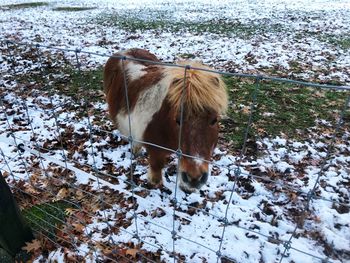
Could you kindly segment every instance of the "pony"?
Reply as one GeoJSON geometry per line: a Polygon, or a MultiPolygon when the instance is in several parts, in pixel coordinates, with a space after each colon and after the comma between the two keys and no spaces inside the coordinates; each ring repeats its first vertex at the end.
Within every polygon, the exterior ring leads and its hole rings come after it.
{"type": "Polygon", "coordinates": [[[208,66],[196,61],[178,61],[179,66],[168,66],[161,64],[159,59],[148,51],[141,49],[131,49],[116,54],[108,59],[104,67],[103,85],[109,114],[117,129],[123,134],[133,138],[133,152],[137,153],[143,145],[148,153],[148,180],[153,186],[162,185],[162,171],[171,152],[165,149],[178,150],[180,126],[182,128],[180,149],[182,153],[180,160],[178,179],[180,188],[186,192],[192,192],[199,188],[206,183],[210,172],[208,163],[217,144],[219,127],[218,123],[220,116],[224,115],[228,106],[228,97],[225,84],[220,75],[212,72],[208,66]],[[129,133],[129,125],[128,108],[130,116],[131,135],[129,133]],[[125,95],[127,85],[127,100],[125,95]],[[156,145],[164,147],[159,149],[156,145]],[[185,77],[185,67],[187,68],[185,77]],[[148,143],[138,143],[142,141],[148,143]]]}

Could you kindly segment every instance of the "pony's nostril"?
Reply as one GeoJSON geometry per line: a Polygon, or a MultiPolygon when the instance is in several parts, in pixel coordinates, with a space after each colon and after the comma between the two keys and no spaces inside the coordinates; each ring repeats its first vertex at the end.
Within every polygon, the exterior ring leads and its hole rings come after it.
{"type": "Polygon", "coordinates": [[[209,173],[205,172],[203,173],[202,174],[202,175],[200,179],[200,183],[204,184],[205,183],[206,183],[208,178],[208,174],[209,173]]]}
{"type": "Polygon", "coordinates": [[[200,177],[192,177],[186,172],[181,172],[181,176],[182,182],[189,186],[193,188],[197,188],[199,189],[202,185],[206,183],[208,178],[208,173],[206,172],[202,173],[200,177]]]}
{"type": "Polygon", "coordinates": [[[182,180],[183,182],[188,183],[189,182],[188,175],[186,172],[182,172],[181,174],[182,180]]]}

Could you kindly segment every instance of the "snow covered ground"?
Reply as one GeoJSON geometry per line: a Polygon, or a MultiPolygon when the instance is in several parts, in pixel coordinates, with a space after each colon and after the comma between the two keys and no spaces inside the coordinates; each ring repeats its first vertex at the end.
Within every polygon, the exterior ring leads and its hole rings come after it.
{"type": "MultiPolygon", "coordinates": [[[[181,238],[176,239],[175,249],[186,262],[212,262],[216,261],[224,225],[223,221],[227,211],[227,224],[223,238],[221,254],[237,262],[271,262],[278,261],[284,248],[283,243],[289,240],[296,225],[298,226],[285,262],[316,262],[327,258],[332,262],[347,262],[349,250],[349,168],[350,156],[349,135],[347,131],[337,142],[335,156],[327,161],[327,167],[321,178],[321,185],[317,186],[316,197],[310,204],[310,212],[304,213],[309,191],[313,188],[327,150],[326,139],[321,136],[306,142],[289,141],[281,138],[265,139],[259,143],[261,156],[241,163],[241,174],[235,183],[235,170],[237,166],[237,157],[227,154],[225,149],[217,149],[214,156],[213,173],[205,187],[200,192],[187,195],[178,190],[177,197],[179,202],[176,214],[175,229],[181,238]],[[331,246],[331,254],[327,255],[327,246],[331,246]]],[[[155,253],[166,262],[172,261],[170,254],[172,250],[173,205],[175,177],[172,173],[176,162],[175,158],[170,164],[169,173],[163,189],[148,190],[146,183],[147,169],[145,156],[138,157],[134,162],[134,175],[139,186],[135,187],[136,210],[129,199],[133,196],[127,183],[130,162],[128,146],[101,129],[112,132],[111,124],[105,120],[97,120],[105,109],[105,104],[95,104],[96,111],[90,118],[77,116],[75,112],[67,112],[65,107],[80,107],[58,96],[53,97],[51,102],[47,97],[39,95],[40,91],[34,90],[27,94],[25,107],[17,94],[8,87],[8,92],[3,99],[7,116],[1,111],[0,120],[1,130],[0,143],[3,153],[1,166],[11,184],[39,197],[43,194],[48,195],[43,189],[53,183],[46,176],[52,177],[55,181],[49,200],[81,200],[82,196],[91,202],[91,197],[80,189],[91,192],[95,197],[104,192],[104,200],[110,207],[103,210],[99,204],[81,202],[83,212],[96,207],[86,215],[84,228],[86,232],[78,234],[93,241],[92,247],[99,243],[111,244],[111,240],[118,244],[137,243],[137,239],[132,236],[136,231],[144,244],[137,249],[155,253]],[[109,183],[107,177],[97,183],[91,166],[95,166],[100,171],[117,176],[109,183]],[[57,146],[60,142],[58,133],[67,145],[65,152],[68,164],[64,163],[63,153],[57,146]],[[21,155],[16,149],[16,144],[23,143],[25,151],[21,155]],[[93,143],[91,144],[89,133],[89,120],[93,126],[93,143]],[[10,135],[9,120],[16,142],[10,135]],[[44,157],[42,162],[37,158],[40,154],[44,157]],[[28,111],[32,126],[28,125],[28,111]],[[133,217],[134,211],[138,216],[136,221],[133,217]],[[57,117],[58,130],[53,115],[57,117]],[[50,109],[56,105],[54,112],[50,109]]],[[[92,248],[87,249],[77,245],[78,250],[93,261],[98,257],[91,253],[92,248]]],[[[53,253],[51,260],[65,253],[53,253]]],[[[106,254],[105,250],[98,251],[96,255],[106,254]]],[[[32,198],[34,204],[43,202],[32,198]]],[[[72,216],[81,211],[76,209],[72,216]]]]}
{"type": "MultiPolygon", "coordinates": [[[[39,82],[23,85],[19,80],[26,66],[32,70],[39,69],[41,64],[17,53],[16,77],[7,63],[8,50],[3,45],[1,57],[0,153],[0,167],[18,196],[21,190],[28,193],[29,202],[23,202],[23,207],[53,201],[74,201],[77,207],[67,208],[67,222],[58,233],[58,244],[67,248],[43,247],[44,255],[37,251],[37,260],[70,260],[93,262],[110,258],[118,262],[142,261],[142,255],[155,261],[172,262],[173,245],[178,258],[185,262],[216,262],[218,250],[222,255],[221,262],[280,262],[284,249],[290,245],[282,262],[350,262],[350,215],[349,211],[350,155],[349,131],[342,128],[329,159],[327,153],[334,129],[334,125],[322,121],[311,130],[307,140],[298,141],[281,137],[266,137],[257,142],[258,154],[239,160],[223,145],[216,149],[210,179],[201,191],[188,195],[179,190],[176,194],[178,203],[174,204],[176,157],[172,159],[168,167],[163,189],[150,189],[146,182],[147,158],[143,155],[133,160],[134,179],[137,187],[131,192],[129,146],[122,141],[106,116],[106,105],[102,102],[78,101],[42,90],[39,82]],[[320,177],[310,203],[308,194],[320,177]],[[16,145],[21,143],[24,152],[17,151],[16,145]],[[174,244],[172,237],[172,230],[176,231],[174,244]],[[99,171],[97,180],[94,166],[99,171]],[[238,165],[242,174],[236,174],[238,165]],[[177,209],[174,223],[174,205],[177,209]]],[[[349,35],[350,4],[346,1],[194,1],[143,1],[142,6],[136,1],[88,1],[49,1],[49,5],[37,8],[15,9],[4,8],[0,16],[1,38],[50,45],[110,54],[117,50],[132,47],[147,48],[168,62],[182,56],[194,57],[221,69],[237,72],[257,72],[310,80],[349,83],[350,53],[346,45],[334,44],[349,35]],[[158,28],[127,30],[120,29],[118,20],[132,22],[140,18],[148,23],[156,19],[158,28]],[[87,6],[97,8],[79,12],[54,11],[54,7],[87,6]],[[200,29],[198,25],[207,21],[223,29],[219,35],[212,28],[200,29]],[[165,26],[176,26],[177,31],[165,31],[157,16],[167,21],[165,26]],[[234,23],[239,30],[226,29],[225,23],[234,23]],[[197,26],[189,31],[181,23],[187,26],[189,21],[197,26]],[[107,21],[118,14],[117,24],[107,21]]],[[[95,56],[85,57],[84,64],[93,67],[101,65],[106,58],[95,56]]],[[[3,6],[14,1],[1,1],[3,6]]]]}
{"type": "MultiPolygon", "coordinates": [[[[142,2],[125,0],[116,1],[49,1],[49,5],[43,7],[1,11],[0,34],[7,39],[31,41],[63,47],[82,47],[87,50],[111,54],[117,50],[138,47],[148,49],[165,60],[171,61],[182,56],[190,56],[204,61],[218,68],[236,72],[261,72],[325,82],[330,81],[349,82],[350,48],[350,2],[345,0],[330,1],[326,0],[313,1],[309,0],[286,1],[280,0],[252,1],[210,1],[206,0],[192,1],[177,0],[173,1],[163,1],[147,0],[142,2]],[[54,9],[69,6],[97,7],[88,11],[71,12],[58,11],[54,9]]],[[[1,1],[4,5],[15,1],[1,1]]]]}

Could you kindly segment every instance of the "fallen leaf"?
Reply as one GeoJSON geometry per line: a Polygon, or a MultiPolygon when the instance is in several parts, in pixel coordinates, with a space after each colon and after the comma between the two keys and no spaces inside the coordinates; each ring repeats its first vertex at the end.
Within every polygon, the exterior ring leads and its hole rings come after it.
{"type": "Polygon", "coordinates": [[[81,232],[82,233],[84,231],[85,227],[84,225],[77,223],[73,223],[72,225],[77,232],[81,232]]]}
{"type": "Polygon", "coordinates": [[[25,245],[22,249],[28,252],[33,252],[37,250],[41,249],[41,242],[39,240],[35,239],[30,242],[26,242],[26,247],[25,245]]]}
{"type": "Polygon", "coordinates": [[[296,193],[292,192],[290,194],[290,200],[291,198],[292,202],[296,202],[298,198],[298,195],[296,193]]]}
{"type": "Polygon", "coordinates": [[[67,197],[69,193],[68,189],[67,188],[63,188],[61,189],[60,189],[56,196],[55,200],[58,201],[56,200],[61,200],[67,197]]]}
{"type": "Polygon", "coordinates": [[[134,249],[127,249],[126,251],[126,255],[130,255],[132,258],[136,258],[137,254],[139,251],[139,249],[132,248],[134,249]]]}
{"type": "Polygon", "coordinates": [[[66,208],[65,210],[65,214],[68,215],[72,215],[78,210],[71,208],[66,208]]]}
{"type": "Polygon", "coordinates": [[[10,175],[10,173],[6,171],[3,171],[2,174],[3,177],[6,178],[10,175]]]}

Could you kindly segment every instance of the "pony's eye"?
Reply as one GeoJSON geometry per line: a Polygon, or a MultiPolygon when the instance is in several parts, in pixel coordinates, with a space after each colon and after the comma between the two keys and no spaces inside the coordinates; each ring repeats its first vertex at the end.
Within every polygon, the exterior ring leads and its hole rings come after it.
{"type": "Polygon", "coordinates": [[[180,125],[180,118],[176,118],[176,121],[177,125],[180,125]]]}
{"type": "Polygon", "coordinates": [[[218,119],[216,118],[214,118],[210,123],[211,126],[215,125],[217,123],[218,119]]]}

